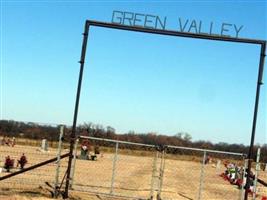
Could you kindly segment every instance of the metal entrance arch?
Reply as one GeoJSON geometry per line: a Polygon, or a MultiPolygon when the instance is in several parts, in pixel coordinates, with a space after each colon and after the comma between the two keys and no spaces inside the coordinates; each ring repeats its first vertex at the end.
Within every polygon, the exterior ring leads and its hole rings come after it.
{"type": "MultiPolygon", "coordinates": [[[[70,137],[70,151],[67,172],[66,182],[64,195],[66,199],[68,197],[68,193],[70,181],[71,166],[73,155],[73,150],[76,137],[76,126],[78,113],[80,94],[82,82],[83,72],[86,52],[88,37],[89,30],[90,26],[93,26],[107,28],[122,30],[139,32],[156,34],[181,37],[201,39],[221,41],[229,42],[253,44],[261,46],[260,61],[259,60],[258,77],[256,91],[254,110],[252,125],[251,140],[248,155],[249,162],[248,163],[248,174],[250,174],[251,168],[251,160],[253,157],[253,149],[256,129],[258,109],[259,100],[260,94],[260,89],[262,84],[262,79],[264,67],[265,54],[266,48],[266,40],[260,40],[241,38],[235,38],[219,36],[203,34],[196,34],[184,32],[171,31],[167,30],[152,29],[140,27],[127,26],[125,25],[108,23],[90,20],[86,20],[84,28],[82,49],[81,51],[80,66],[80,70],[77,89],[75,106],[73,120],[72,131],[70,137]]],[[[245,197],[244,199],[247,200],[249,191],[249,179],[247,179],[245,197]]]]}

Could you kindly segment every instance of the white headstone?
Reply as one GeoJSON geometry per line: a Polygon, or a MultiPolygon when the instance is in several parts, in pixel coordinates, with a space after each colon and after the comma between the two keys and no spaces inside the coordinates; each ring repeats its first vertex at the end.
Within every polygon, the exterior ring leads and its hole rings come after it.
{"type": "Polygon", "coordinates": [[[44,151],[48,151],[48,143],[46,139],[44,139],[42,140],[41,149],[44,151]]]}
{"type": "Polygon", "coordinates": [[[221,160],[217,160],[216,169],[219,170],[219,168],[220,170],[221,160]]]}

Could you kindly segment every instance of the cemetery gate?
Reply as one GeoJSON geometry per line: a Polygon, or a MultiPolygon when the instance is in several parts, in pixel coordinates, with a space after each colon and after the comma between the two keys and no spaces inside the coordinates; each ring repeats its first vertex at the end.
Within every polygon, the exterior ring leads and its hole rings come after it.
{"type": "MultiPolygon", "coordinates": [[[[77,139],[76,128],[78,113],[80,96],[83,74],[87,44],[90,25],[91,26],[114,29],[121,30],[138,32],[156,34],[172,36],[188,38],[202,39],[209,40],[229,42],[250,44],[259,45],[261,49],[260,54],[258,73],[258,77],[256,91],[254,109],[250,142],[250,148],[248,154],[248,173],[250,173],[252,165],[253,151],[256,130],[260,92],[262,81],[264,66],[265,55],[266,47],[266,41],[264,40],[249,39],[241,38],[235,38],[223,36],[203,34],[197,34],[185,32],[181,32],[166,30],[147,28],[136,26],[130,26],[113,23],[108,23],[90,20],[86,20],[84,28],[82,48],[81,52],[80,65],[80,70],[77,89],[72,129],[70,140],[70,148],[68,166],[66,174],[66,182],[64,195],[66,199],[68,196],[69,185],[70,185],[72,169],[71,170],[75,140],[77,139]]],[[[247,200],[249,192],[249,182],[247,179],[244,199],[247,200]]]]}

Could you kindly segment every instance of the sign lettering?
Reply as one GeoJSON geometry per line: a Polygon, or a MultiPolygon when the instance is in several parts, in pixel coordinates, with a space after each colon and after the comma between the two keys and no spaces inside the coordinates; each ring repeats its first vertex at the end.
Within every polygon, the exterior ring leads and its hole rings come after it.
{"type": "MultiPolygon", "coordinates": [[[[228,23],[222,22],[224,23],[212,23],[214,22],[205,23],[200,20],[192,19],[193,20],[187,19],[178,18],[177,27],[178,31],[199,34],[207,34],[217,36],[229,37],[233,37],[238,38],[242,29],[243,29],[243,25],[239,25],[228,23]]],[[[125,25],[130,26],[141,27],[153,29],[159,29],[166,30],[167,22],[167,17],[161,17],[156,15],[136,13],[131,12],[117,11],[113,11],[112,18],[111,22],[115,24],[125,25]]]]}

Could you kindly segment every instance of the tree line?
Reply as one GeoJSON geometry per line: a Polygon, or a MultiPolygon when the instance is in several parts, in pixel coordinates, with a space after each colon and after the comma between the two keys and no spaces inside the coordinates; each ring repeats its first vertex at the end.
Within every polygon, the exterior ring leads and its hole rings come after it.
{"type": "MultiPolygon", "coordinates": [[[[249,146],[241,144],[231,144],[223,142],[215,143],[208,141],[201,140],[197,141],[192,141],[192,138],[190,134],[185,132],[180,132],[172,136],[157,134],[152,132],[148,133],[135,133],[134,131],[130,131],[127,133],[121,134],[117,134],[115,129],[110,126],[105,127],[101,125],[90,123],[85,123],[77,126],[77,135],[82,135],[89,136],[119,140],[140,143],[163,146],[166,145],[181,146],[207,149],[223,151],[241,153],[247,154],[249,150],[249,146]]],[[[51,125],[28,122],[22,122],[11,120],[0,120],[0,135],[10,137],[19,137],[23,138],[36,139],[36,140],[45,138],[50,141],[57,141],[59,136],[59,125],[55,126],[51,125]]],[[[260,146],[255,144],[254,154],[256,154],[256,149],[261,146],[261,162],[267,163],[267,143],[260,146]]],[[[68,141],[71,131],[71,127],[66,126],[65,131],[65,140],[68,141]]],[[[254,160],[256,159],[256,155],[254,155],[254,160]]]]}

